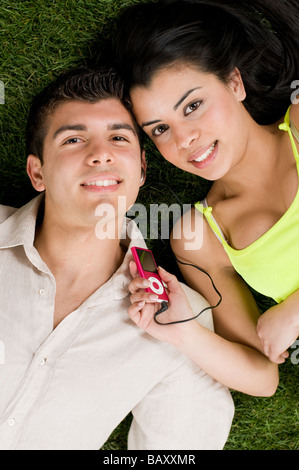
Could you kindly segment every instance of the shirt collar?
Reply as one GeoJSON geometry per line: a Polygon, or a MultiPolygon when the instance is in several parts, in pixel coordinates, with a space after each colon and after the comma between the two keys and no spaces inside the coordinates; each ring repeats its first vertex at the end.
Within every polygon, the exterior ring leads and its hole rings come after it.
{"type": "Polygon", "coordinates": [[[0,249],[13,247],[21,245],[27,246],[30,245],[32,246],[34,241],[36,225],[36,220],[39,207],[45,195],[42,193],[28,203],[17,210],[9,217],[5,221],[0,224],[0,249]]]}

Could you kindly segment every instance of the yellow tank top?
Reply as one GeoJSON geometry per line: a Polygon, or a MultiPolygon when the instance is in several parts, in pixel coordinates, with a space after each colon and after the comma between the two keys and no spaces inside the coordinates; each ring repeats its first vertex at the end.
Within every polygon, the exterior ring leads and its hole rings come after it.
{"type": "MultiPolygon", "coordinates": [[[[249,285],[258,292],[266,296],[273,298],[278,303],[282,301],[299,288],[299,186],[294,200],[289,208],[279,220],[262,236],[246,248],[239,250],[232,248],[225,239],[221,230],[215,220],[212,214],[212,208],[207,206],[206,202],[199,202],[195,204],[196,209],[203,213],[207,220],[211,228],[222,244],[234,268],[249,285]]],[[[288,132],[291,142],[293,151],[297,165],[297,171],[299,176],[299,156],[294,139],[294,135],[299,142],[299,131],[291,124],[289,115],[290,107],[285,116],[284,123],[278,125],[280,129],[288,132]]]]}

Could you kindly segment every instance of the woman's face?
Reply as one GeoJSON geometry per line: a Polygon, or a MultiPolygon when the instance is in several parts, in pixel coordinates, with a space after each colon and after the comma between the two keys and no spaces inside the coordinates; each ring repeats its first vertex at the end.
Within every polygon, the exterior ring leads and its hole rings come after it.
{"type": "Polygon", "coordinates": [[[245,132],[243,123],[245,110],[242,102],[245,97],[245,93],[242,81],[237,69],[231,76],[229,82],[225,84],[212,74],[204,73],[192,66],[171,66],[157,72],[148,87],[134,87],[131,93],[134,114],[139,124],[152,140],[165,159],[181,169],[198,175],[209,180],[216,180],[225,175],[238,161],[240,154],[245,151],[245,132]]]}

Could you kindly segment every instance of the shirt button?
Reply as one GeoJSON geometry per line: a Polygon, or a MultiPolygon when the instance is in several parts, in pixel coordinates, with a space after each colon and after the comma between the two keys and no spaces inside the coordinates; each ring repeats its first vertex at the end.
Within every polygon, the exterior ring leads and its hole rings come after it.
{"type": "Polygon", "coordinates": [[[38,291],[39,295],[44,296],[46,295],[46,290],[45,289],[41,289],[38,291]]]}
{"type": "Polygon", "coordinates": [[[15,423],[15,418],[10,418],[7,422],[9,426],[13,426],[15,423]]]}
{"type": "Polygon", "coordinates": [[[40,358],[39,361],[39,365],[44,365],[47,359],[45,358],[40,358]]]}

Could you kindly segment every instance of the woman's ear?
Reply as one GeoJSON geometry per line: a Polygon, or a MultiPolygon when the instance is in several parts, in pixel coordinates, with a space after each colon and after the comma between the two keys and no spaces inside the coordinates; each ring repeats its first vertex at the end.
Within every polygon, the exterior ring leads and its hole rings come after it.
{"type": "Polygon", "coordinates": [[[246,97],[246,92],[243,81],[241,75],[241,74],[238,68],[235,68],[232,73],[231,73],[229,78],[228,85],[234,93],[238,100],[239,101],[243,101],[246,97]]]}
{"type": "Polygon", "coordinates": [[[30,154],[27,159],[27,173],[35,190],[41,192],[45,190],[45,185],[43,180],[42,169],[42,164],[40,160],[36,155],[30,154]]]}

